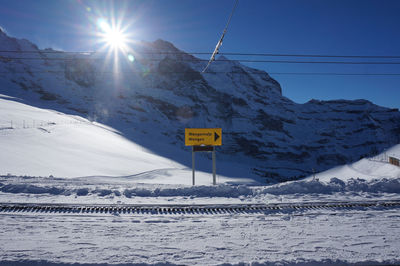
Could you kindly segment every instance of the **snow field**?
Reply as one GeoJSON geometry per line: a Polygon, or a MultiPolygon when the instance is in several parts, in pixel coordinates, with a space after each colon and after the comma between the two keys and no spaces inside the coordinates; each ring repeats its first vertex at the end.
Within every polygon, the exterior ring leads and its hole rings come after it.
{"type": "Polygon", "coordinates": [[[167,263],[182,265],[208,265],[248,263],[252,262],[262,265],[306,263],[312,265],[327,264],[331,265],[355,263],[368,264],[390,263],[395,264],[400,262],[400,229],[398,225],[400,221],[398,210],[383,211],[329,211],[325,210],[273,215],[245,215],[241,214],[212,216],[168,215],[101,216],[91,215],[50,215],[10,214],[1,216],[3,228],[0,232],[0,243],[8,243],[0,246],[1,261],[36,261],[71,264],[76,263],[104,263],[117,264],[142,263],[146,264],[167,263]]]}

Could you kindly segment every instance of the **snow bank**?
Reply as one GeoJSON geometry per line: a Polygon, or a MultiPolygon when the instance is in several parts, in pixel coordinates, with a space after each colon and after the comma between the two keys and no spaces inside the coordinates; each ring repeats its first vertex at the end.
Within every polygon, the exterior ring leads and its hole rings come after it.
{"type": "MultiPolygon", "coordinates": [[[[224,266],[273,266],[277,265],[282,266],[290,265],[299,266],[317,266],[321,265],[326,266],[330,265],[341,266],[339,265],[348,266],[352,266],[385,265],[397,265],[399,261],[375,261],[371,260],[360,262],[354,263],[350,263],[347,261],[342,260],[338,260],[324,259],[319,261],[317,260],[304,260],[300,259],[296,261],[290,261],[286,260],[270,262],[253,262],[247,263],[243,262],[232,264],[228,263],[218,264],[215,265],[224,266]]],[[[31,260],[25,260],[23,261],[0,261],[0,264],[6,266],[33,266],[37,265],[46,266],[100,266],[106,264],[100,263],[61,263],[52,262],[41,260],[37,261],[31,260]]],[[[133,263],[111,264],[117,266],[162,266],[183,265],[179,264],[164,262],[162,263],[149,264],[147,263],[133,263]]]]}
{"type": "MultiPolygon", "coordinates": [[[[114,196],[118,197],[123,196],[127,198],[140,197],[195,197],[199,198],[204,197],[224,197],[229,198],[250,197],[269,194],[276,195],[303,194],[331,194],[341,192],[345,193],[350,192],[358,193],[362,192],[373,193],[389,193],[400,194],[400,178],[394,179],[376,179],[372,180],[356,179],[352,179],[345,181],[333,177],[329,182],[323,182],[318,180],[289,182],[270,186],[262,186],[230,185],[224,184],[216,186],[177,186],[132,184],[118,184],[106,185],[107,183],[99,185],[93,186],[93,184],[75,184],[72,182],[68,185],[62,182],[58,184],[56,179],[51,186],[51,180],[45,178],[43,183],[37,182],[33,184],[26,182],[22,183],[17,180],[20,177],[6,176],[0,176],[3,183],[0,183],[0,191],[6,193],[21,194],[19,193],[33,194],[65,195],[85,196],[92,195],[100,197],[114,196]]],[[[30,177],[22,177],[27,181],[30,177]]]]}
{"type": "Polygon", "coordinates": [[[243,186],[218,185],[220,186],[196,186],[192,187],[172,188],[158,188],[154,190],[142,189],[126,189],[123,194],[127,197],[137,196],[154,197],[161,197],[182,196],[205,197],[231,197],[250,196],[254,194],[253,190],[249,187],[243,186]]]}
{"type": "Polygon", "coordinates": [[[350,179],[346,182],[337,178],[332,178],[328,183],[317,180],[312,181],[298,181],[276,185],[263,189],[258,193],[267,194],[273,194],[277,195],[286,194],[310,194],[314,193],[319,194],[330,194],[338,192],[358,192],[381,193],[400,193],[400,178],[396,179],[375,179],[368,181],[364,179],[350,179]]]}
{"type": "MultiPolygon", "coordinates": [[[[22,261],[0,261],[0,265],[7,266],[68,266],[72,265],[77,266],[101,266],[108,265],[110,264],[98,263],[76,263],[78,262],[70,263],[62,263],[52,262],[41,260],[24,260],[22,261]]],[[[145,263],[129,263],[115,264],[111,264],[109,265],[120,266],[162,266],[179,265],[166,262],[162,263],[149,264],[145,263]]]]}

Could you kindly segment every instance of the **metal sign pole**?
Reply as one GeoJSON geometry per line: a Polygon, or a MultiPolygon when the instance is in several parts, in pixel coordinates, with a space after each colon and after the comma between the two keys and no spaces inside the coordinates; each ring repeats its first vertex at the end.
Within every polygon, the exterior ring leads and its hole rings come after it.
{"type": "Polygon", "coordinates": [[[195,157],[194,146],[192,146],[192,184],[194,187],[195,183],[195,157]]]}
{"type": "Polygon", "coordinates": [[[213,173],[213,185],[216,185],[216,155],[215,146],[222,146],[222,128],[185,128],[185,146],[192,146],[192,185],[195,185],[195,152],[212,152],[212,156],[213,162],[212,161],[213,173]]]}
{"type": "Polygon", "coordinates": [[[212,154],[212,159],[213,175],[213,185],[216,185],[216,156],[215,147],[213,147],[212,154]]]}

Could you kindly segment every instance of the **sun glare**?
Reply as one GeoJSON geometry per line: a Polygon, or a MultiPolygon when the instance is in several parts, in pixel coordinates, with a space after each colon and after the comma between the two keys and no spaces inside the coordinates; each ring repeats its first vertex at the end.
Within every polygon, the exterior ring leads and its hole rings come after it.
{"type": "Polygon", "coordinates": [[[106,42],[110,45],[110,47],[119,49],[123,47],[125,44],[125,39],[122,33],[116,30],[112,30],[106,34],[105,38],[106,42]]]}
{"type": "Polygon", "coordinates": [[[97,42],[99,45],[99,52],[105,52],[105,63],[104,68],[108,63],[112,62],[113,72],[118,76],[119,70],[123,65],[124,62],[127,62],[131,64],[135,61],[134,53],[130,45],[133,43],[132,38],[132,33],[127,33],[128,26],[122,26],[122,19],[117,20],[112,17],[111,19],[107,19],[102,17],[95,20],[97,30],[96,32],[97,42]]]}
{"type": "Polygon", "coordinates": [[[98,20],[98,25],[101,31],[99,35],[104,43],[113,50],[123,50],[126,48],[127,44],[127,39],[124,33],[119,28],[114,26],[110,26],[105,20],[98,20]]]}

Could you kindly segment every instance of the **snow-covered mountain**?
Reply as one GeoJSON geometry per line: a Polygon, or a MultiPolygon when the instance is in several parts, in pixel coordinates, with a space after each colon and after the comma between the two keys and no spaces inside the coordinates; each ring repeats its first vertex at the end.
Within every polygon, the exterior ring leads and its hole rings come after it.
{"type": "MultiPolygon", "coordinates": [[[[223,146],[218,149],[218,173],[230,176],[256,176],[280,180],[296,179],[310,174],[314,170],[319,172],[340,164],[349,163],[378,152],[400,142],[400,112],[396,109],[380,107],[366,100],[349,101],[345,100],[325,101],[312,100],[304,104],[297,104],[283,96],[279,83],[264,72],[221,57],[213,63],[206,73],[201,73],[205,62],[176,48],[169,42],[158,40],[152,43],[139,42],[131,47],[130,53],[135,59],[119,53],[119,64],[115,64],[114,58],[103,53],[80,54],[66,53],[50,50],[40,50],[29,41],[12,38],[0,31],[0,93],[22,99],[26,103],[39,107],[52,109],[85,117],[93,121],[98,121],[116,129],[128,139],[162,156],[167,157],[190,167],[190,149],[184,146],[184,128],[189,127],[221,127],[223,131],[223,146]]],[[[203,154],[198,167],[202,170],[210,170],[207,154],[203,154]]]]}

